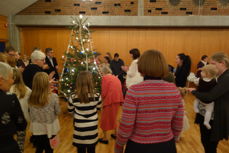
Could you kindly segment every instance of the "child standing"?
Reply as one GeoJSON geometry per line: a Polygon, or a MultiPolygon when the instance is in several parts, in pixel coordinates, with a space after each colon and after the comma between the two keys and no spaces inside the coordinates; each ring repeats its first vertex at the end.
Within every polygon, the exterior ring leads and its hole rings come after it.
{"type": "Polygon", "coordinates": [[[59,121],[57,116],[60,112],[60,110],[58,96],[50,91],[49,78],[48,74],[47,74],[43,72],[37,72],[34,77],[33,82],[32,91],[31,95],[29,99],[29,110],[31,124],[30,125],[31,132],[33,133],[34,137],[34,144],[36,148],[36,153],[42,153],[44,149],[46,153],[53,153],[53,149],[51,148],[50,143],[51,138],[52,138],[57,135],[57,134],[60,129],[59,121]]]}
{"type": "Polygon", "coordinates": [[[74,126],[73,145],[77,147],[78,153],[95,153],[95,147],[97,143],[98,139],[98,117],[97,110],[101,102],[100,97],[100,95],[99,95],[94,92],[94,88],[92,75],[90,72],[85,71],[81,72],[80,72],[76,80],[76,93],[69,98],[69,102],[68,111],[74,114],[74,126]]]}
{"type": "MultiPolygon", "coordinates": [[[[188,80],[194,82],[198,85],[197,91],[203,92],[207,92],[211,90],[217,83],[216,80],[216,76],[218,72],[215,66],[210,64],[208,65],[207,65],[202,68],[201,69],[201,78],[196,78],[192,76],[189,76],[188,80]]],[[[207,129],[211,129],[210,120],[213,119],[213,116],[212,116],[214,108],[214,102],[212,102],[208,104],[206,104],[202,102],[198,99],[195,99],[194,104],[194,111],[204,117],[204,122],[203,122],[207,129]]],[[[202,122],[198,120],[198,116],[196,119],[196,123],[202,122]]]]}
{"type": "MultiPolygon", "coordinates": [[[[11,86],[10,91],[12,93],[16,94],[18,99],[19,99],[20,104],[25,118],[28,123],[29,120],[28,101],[29,98],[31,93],[31,89],[29,89],[26,85],[25,87],[24,81],[23,81],[21,72],[17,69],[15,69],[13,70],[14,74],[14,84],[11,86]]],[[[25,134],[27,133],[24,131],[20,131],[22,132],[18,133],[18,143],[21,150],[23,153],[24,148],[25,134]]]]}

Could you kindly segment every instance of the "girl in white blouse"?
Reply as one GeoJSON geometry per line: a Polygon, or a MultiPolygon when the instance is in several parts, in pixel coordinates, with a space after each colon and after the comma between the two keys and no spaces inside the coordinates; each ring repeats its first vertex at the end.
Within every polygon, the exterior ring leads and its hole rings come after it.
{"type": "Polygon", "coordinates": [[[132,49],[128,52],[132,55],[133,60],[127,72],[126,81],[126,85],[128,89],[131,85],[137,84],[143,81],[143,77],[141,75],[138,70],[138,59],[140,56],[140,51],[136,48],[132,49]]]}

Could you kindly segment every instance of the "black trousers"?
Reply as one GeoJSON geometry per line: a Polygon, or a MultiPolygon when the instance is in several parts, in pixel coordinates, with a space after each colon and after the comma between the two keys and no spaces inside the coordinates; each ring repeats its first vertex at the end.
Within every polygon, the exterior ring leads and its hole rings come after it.
{"type": "MultiPolygon", "coordinates": [[[[205,153],[217,153],[217,146],[219,141],[212,141],[211,138],[211,130],[208,130],[203,123],[200,123],[199,126],[200,126],[201,140],[202,143],[205,151],[205,153]]],[[[211,121],[210,124],[212,127],[211,121]]]]}
{"type": "Polygon", "coordinates": [[[17,143],[14,139],[13,136],[8,136],[6,137],[1,137],[0,144],[0,153],[21,153],[21,152],[17,143]]]}
{"type": "Polygon", "coordinates": [[[96,145],[92,144],[94,145],[89,145],[85,146],[87,145],[82,146],[84,145],[80,146],[77,146],[77,149],[78,153],[95,153],[95,149],[96,145]]]}
{"type": "Polygon", "coordinates": [[[49,139],[47,135],[33,135],[34,139],[34,144],[36,148],[36,152],[34,153],[43,153],[44,149],[45,151],[45,153],[53,153],[53,150],[50,145],[49,139]]]}
{"type": "Polygon", "coordinates": [[[130,140],[128,141],[126,146],[125,153],[177,153],[174,139],[171,140],[166,142],[150,144],[141,144],[134,142],[130,140]]]}

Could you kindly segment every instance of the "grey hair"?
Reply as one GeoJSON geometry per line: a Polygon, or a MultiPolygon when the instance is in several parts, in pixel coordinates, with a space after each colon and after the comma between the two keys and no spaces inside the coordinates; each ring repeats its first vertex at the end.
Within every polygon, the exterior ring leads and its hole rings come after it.
{"type": "Polygon", "coordinates": [[[2,77],[4,79],[8,79],[10,74],[14,73],[13,72],[13,70],[11,66],[6,63],[0,62],[0,77],[2,77]]]}
{"type": "Polygon", "coordinates": [[[36,60],[40,60],[45,59],[46,56],[45,55],[42,51],[41,53],[41,50],[36,50],[32,52],[31,57],[31,61],[34,62],[36,60]]]}
{"type": "Polygon", "coordinates": [[[105,74],[111,74],[112,72],[112,71],[109,67],[108,65],[104,65],[101,70],[102,73],[105,74]]]}

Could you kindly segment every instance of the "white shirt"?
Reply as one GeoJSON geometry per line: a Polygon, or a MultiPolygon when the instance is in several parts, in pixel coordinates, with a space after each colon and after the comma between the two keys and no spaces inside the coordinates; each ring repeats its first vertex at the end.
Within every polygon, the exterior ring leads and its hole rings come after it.
{"type": "Polygon", "coordinates": [[[136,60],[133,60],[130,66],[128,72],[127,70],[126,84],[127,88],[128,88],[133,85],[136,84],[137,84],[143,81],[143,77],[141,75],[138,71],[138,64],[137,66],[138,59],[134,59],[136,60]]]}

